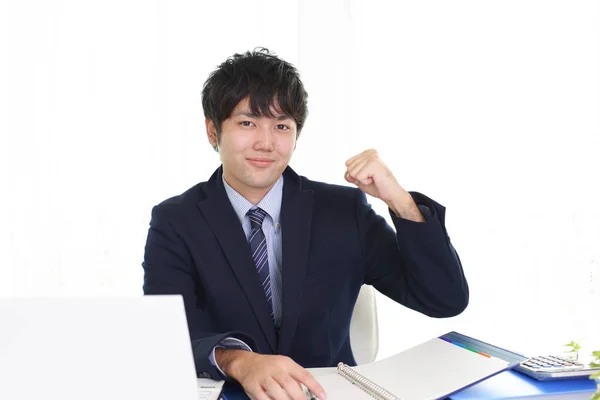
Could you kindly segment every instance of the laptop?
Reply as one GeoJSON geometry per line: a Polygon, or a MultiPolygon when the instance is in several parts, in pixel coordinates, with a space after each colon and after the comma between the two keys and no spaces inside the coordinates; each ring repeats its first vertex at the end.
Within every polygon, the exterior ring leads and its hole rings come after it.
{"type": "Polygon", "coordinates": [[[70,400],[129,400],[133,399],[154,400],[175,399],[179,400],[218,399],[223,382],[197,380],[183,303],[181,296],[141,296],[124,298],[0,298],[0,399],[23,400],[53,399],[70,400]]]}

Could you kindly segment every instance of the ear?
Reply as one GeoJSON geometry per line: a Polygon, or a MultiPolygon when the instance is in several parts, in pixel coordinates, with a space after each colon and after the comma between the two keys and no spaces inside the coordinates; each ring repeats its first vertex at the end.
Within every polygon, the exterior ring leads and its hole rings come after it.
{"type": "Polygon", "coordinates": [[[212,120],[211,120],[207,118],[205,121],[207,136],[209,142],[213,148],[218,151],[218,147],[217,132],[216,127],[212,120]]]}

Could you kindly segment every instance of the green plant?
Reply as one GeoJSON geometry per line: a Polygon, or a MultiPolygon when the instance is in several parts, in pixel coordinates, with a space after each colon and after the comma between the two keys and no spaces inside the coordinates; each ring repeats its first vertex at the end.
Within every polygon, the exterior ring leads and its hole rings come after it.
{"type": "MultiPolygon", "coordinates": [[[[592,352],[593,361],[589,363],[590,367],[596,368],[600,368],[600,350],[592,352]]],[[[572,348],[569,352],[573,352],[577,353],[581,348],[581,346],[572,340],[571,342],[563,346],[572,348]]],[[[590,400],[600,400],[600,388],[599,388],[590,400]]],[[[589,377],[594,380],[600,377],[600,370],[589,377]]]]}
{"type": "Polygon", "coordinates": [[[577,343],[573,341],[572,341],[569,343],[564,345],[564,347],[569,347],[572,349],[568,352],[571,352],[578,353],[578,352],[581,348],[581,346],[577,343]]]}
{"type": "MultiPolygon", "coordinates": [[[[590,363],[590,366],[596,368],[600,368],[600,350],[596,351],[591,352],[593,357],[594,357],[594,361],[590,363]]],[[[595,394],[593,396],[591,400],[600,400],[600,387],[595,394]]],[[[600,379],[600,371],[595,373],[590,376],[590,379],[600,379]]]]}

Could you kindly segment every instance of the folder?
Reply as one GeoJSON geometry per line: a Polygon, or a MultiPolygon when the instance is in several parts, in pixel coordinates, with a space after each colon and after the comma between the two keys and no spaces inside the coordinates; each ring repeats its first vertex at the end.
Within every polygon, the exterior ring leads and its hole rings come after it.
{"type": "Polygon", "coordinates": [[[587,378],[562,380],[544,381],[539,381],[520,373],[510,370],[501,373],[455,394],[451,396],[451,400],[477,400],[481,399],[492,400],[527,399],[537,400],[546,399],[553,399],[576,400],[581,399],[589,400],[597,388],[596,382],[587,378]]]}

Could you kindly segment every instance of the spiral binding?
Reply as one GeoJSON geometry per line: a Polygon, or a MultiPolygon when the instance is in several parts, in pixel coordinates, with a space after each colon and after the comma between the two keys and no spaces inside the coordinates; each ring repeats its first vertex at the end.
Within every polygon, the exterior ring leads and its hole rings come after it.
{"type": "Polygon", "coordinates": [[[347,365],[341,362],[337,366],[338,374],[361,389],[372,397],[378,400],[401,400],[401,399],[357,372],[347,365]]]}

